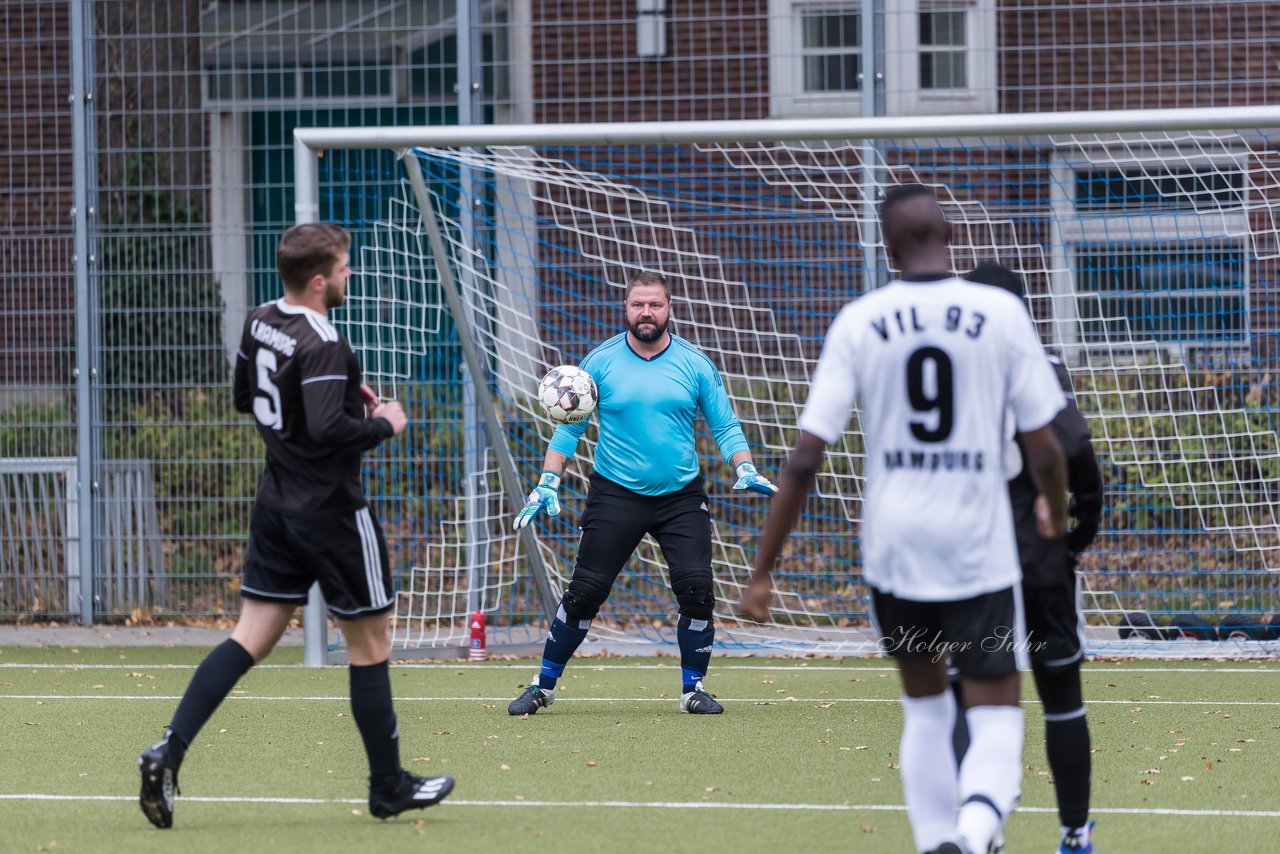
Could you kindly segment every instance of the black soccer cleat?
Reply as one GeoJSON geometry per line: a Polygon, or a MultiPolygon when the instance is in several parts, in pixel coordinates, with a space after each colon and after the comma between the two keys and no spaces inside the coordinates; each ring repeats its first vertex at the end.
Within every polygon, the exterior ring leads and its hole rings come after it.
{"type": "Polygon", "coordinates": [[[369,807],[371,815],[384,820],[409,810],[426,808],[439,803],[451,792],[454,786],[454,779],[449,776],[442,776],[426,778],[417,777],[407,772],[402,772],[401,779],[394,789],[384,792],[371,789],[369,796],[369,807]]]}
{"type": "Polygon", "coordinates": [[[723,706],[719,703],[709,694],[703,690],[701,680],[696,684],[695,691],[682,694],[680,703],[680,707],[683,712],[694,714],[721,714],[724,710],[723,706]]]}
{"type": "Polygon", "coordinates": [[[172,827],[175,795],[178,791],[178,767],[173,761],[167,737],[143,752],[138,760],[141,779],[141,788],[139,802],[142,811],[153,825],[163,829],[172,827]]]}
{"type": "Polygon", "coordinates": [[[516,698],[509,705],[508,710],[510,715],[514,716],[531,715],[536,713],[539,708],[550,706],[554,701],[554,689],[549,690],[543,689],[532,683],[516,698]]]}
{"type": "Polygon", "coordinates": [[[941,845],[927,854],[968,854],[968,850],[960,844],[953,842],[946,842],[941,845]]]}

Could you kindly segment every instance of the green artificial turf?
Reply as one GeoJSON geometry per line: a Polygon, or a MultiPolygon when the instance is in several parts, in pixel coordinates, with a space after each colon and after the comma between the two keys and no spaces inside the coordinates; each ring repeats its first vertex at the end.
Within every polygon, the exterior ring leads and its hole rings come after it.
{"type": "MultiPolygon", "coordinates": [[[[443,806],[382,823],[365,814],[364,757],[348,708],[346,668],[261,667],[249,672],[187,753],[173,830],[154,830],[137,809],[136,754],[160,735],[201,654],[198,650],[139,648],[66,650],[0,647],[0,715],[8,735],[0,768],[0,817],[5,850],[180,852],[422,850],[441,852],[546,851],[677,852],[912,851],[896,763],[901,719],[896,676],[881,660],[718,659],[707,685],[727,705],[724,716],[694,717],[678,712],[679,668],[663,659],[580,659],[569,666],[554,706],[528,719],[509,718],[505,706],[534,672],[533,661],[393,667],[404,765],[420,775],[454,774],[459,784],[443,806]]],[[[1280,750],[1280,665],[1136,662],[1086,665],[1086,687],[1095,750],[1093,799],[1100,851],[1250,852],[1280,831],[1280,786],[1273,762],[1280,750]],[[1182,814],[1177,811],[1247,812],[1252,815],[1182,814]]],[[[1038,706],[1029,704],[1022,807],[1006,829],[1010,854],[1053,851],[1058,833],[1038,706]]],[[[268,665],[296,663],[297,650],[282,650],[268,665]]]]}

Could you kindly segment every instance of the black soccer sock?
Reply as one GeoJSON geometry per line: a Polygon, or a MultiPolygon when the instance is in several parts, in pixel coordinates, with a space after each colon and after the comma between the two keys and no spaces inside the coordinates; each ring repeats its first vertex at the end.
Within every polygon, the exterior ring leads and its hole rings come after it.
{"type": "Polygon", "coordinates": [[[370,769],[370,784],[373,789],[384,789],[392,787],[399,781],[402,771],[400,762],[398,722],[394,713],[388,661],[371,665],[349,665],[351,705],[353,717],[363,740],[370,769]]]}
{"type": "Polygon", "coordinates": [[[1044,707],[1046,752],[1054,782],[1061,824],[1068,828],[1083,827],[1088,821],[1091,779],[1091,743],[1082,696],[1079,664],[1057,672],[1033,667],[1033,675],[1044,707]]]}
{"type": "Polygon", "coordinates": [[[1068,828],[1084,827],[1088,820],[1090,799],[1091,757],[1090,739],[1086,717],[1082,714],[1067,720],[1052,720],[1046,715],[1045,726],[1046,752],[1053,777],[1061,824],[1068,828]]]}
{"type": "Polygon", "coordinates": [[[705,677],[709,665],[715,632],[714,626],[710,620],[700,620],[681,615],[677,627],[677,639],[681,654],[682,692],[687,693],[694,691],[698,682],[705,677]]]}
{"type": "Polygon", "coordinates": [[[255,663],[248,651],[235,640],[227,639],[209,653],[199,665],[176,710],[169,726],[168,737],[171,757],[177,765],[182,762],[186,750],[215,711],[239,680],[255,663]]]}

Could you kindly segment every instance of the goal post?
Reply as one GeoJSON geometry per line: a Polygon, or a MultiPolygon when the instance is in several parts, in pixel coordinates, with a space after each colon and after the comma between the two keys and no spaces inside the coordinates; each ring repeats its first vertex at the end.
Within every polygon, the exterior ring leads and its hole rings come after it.
{"type": "MultiPolygon", "coordinates": [[[[603,124],[300,129],[294,132],[296,218],[337,218],[357,233],[348,305],[335,315],[380,391],[416,395],[430,348],[452,334],[474,389],[474,413],[436,424],[409,464],[375,457],[370,470],[389,488],[397,536],[415,545],[399,551],[396,647],[461,646],[468,612],[477,601],[507,630],[547,617],[571,572],[595,433],[590,427],[564,480],[565,513],[516,534],[509,524],[535,477],[553,426],[537,408],[534,389],[548,367],[574,362],[620,327],[621,297],[628,276],[644,268],[669,274],[676,300],[674,328],[716,362],[761,469],[775,473],[784,464],[826,327],[841,305],[890,276],[874,213],[885,186],[911,180],[934,186],[955,230],[951,260],[961,272],[989,259],[1006,264],[1027,280],[1030,307],[1048,349],[1067,363],[1104,469],[1108,497],[1101,536],[1082,562],[1083,603],[1098,650],[1129,654],[1186,652],[1188,642],[1134,646],[1113,628],[1128,611],[1252,620],[1280,610],[1273,570],[1280,565],[1280,422],[1275,385],[1280,373],[1280,107],[930,117],[603,124]],[[448,444],[441,436],[482,425],[489,438],[463,497],[460,477],[411,481],[387,472],[416,466],[448,444]],[[351,165],[370,150],[395,154],[373,169],[351,165]]],[[[777,575],[778,609],[768,626],[738,620],[730,609],[747,578],[767,503],[729,491],[732,479],[701,424],[698,443],[712,504],[719,649],[838,653],[873,651],[855,526],[862,494],[862,443],[854,428],[834,447],[777,575]]],[[[634,641],[674,644],[674,609],[658,547],[646,539],[620,578],[592,634],[612,648],[634,641]]],[[[308,635],[308,663],[324,658],[324,639],[308,635]]],[[[509,635],[513,643],[537,639],[532,630],[509,635]]]]}

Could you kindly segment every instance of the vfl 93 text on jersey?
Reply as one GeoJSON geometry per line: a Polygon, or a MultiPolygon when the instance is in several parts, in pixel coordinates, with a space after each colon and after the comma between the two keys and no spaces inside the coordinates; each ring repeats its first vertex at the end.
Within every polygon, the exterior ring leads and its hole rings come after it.
{"type": "Polygon", "coordinates": [[[366,505],[360,478],[361,454],[395,433],[387,420],[367,418],[360,389],[361,375],[358,361],[349,344],[321,313],[280,300],[256,307],[247,318],[234,372],[234,398],[238,411],[253,414],[266,446],[266,461],[257,496],[258,502],[288,516],[352,512],[366,505]]]}
{"type": "Polygon", "coordinates": [[[832,445],[843,432],[856,404],[865,438],[866,462],[862,515],[863,569],[866,581],[882,592],[917,601],[959,600],[1015,585],[1020,576],[1003,460],[1006,418],[1012,416],[1016,430],[1027,432],[1047,425],[1065,402],[1024,305],[1001,289],[949,277],[923,282],[894,282],[847,305],[830,326],[799,427],[832,445]]]}

